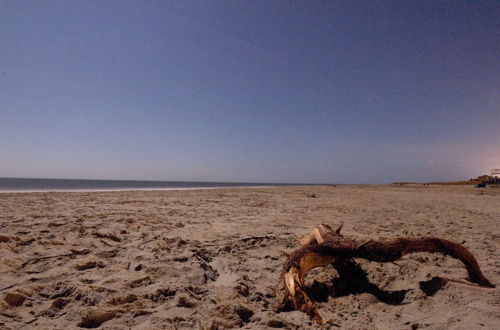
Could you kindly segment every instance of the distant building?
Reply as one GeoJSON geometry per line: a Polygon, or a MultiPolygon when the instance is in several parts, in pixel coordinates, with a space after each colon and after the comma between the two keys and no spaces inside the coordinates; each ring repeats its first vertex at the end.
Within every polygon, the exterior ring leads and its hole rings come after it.
{"type": "Polygon", "coordinates": [[[493,177],[488,175],[480,175],[482,176],[478,176],[475,180],[482,182],[487,182],[493,179],[493,177]]]}
{"type": "Polygon", "coordinates": [[[493,187],[500,187],[500,169],[492,169],[490,175],[484,175],[480,176],[475,179],[474,180],[478,182],[477,187],[484,187],[488,186],[493,187]]]}
{"type": "Polygon", "coordinates": [[[500,186],[500,169],[496,168],[498,169],[492,169],[491,172],[490,177],[492,178],[486,183],[496,186],[497,188],[499,184],[500,186]]]}

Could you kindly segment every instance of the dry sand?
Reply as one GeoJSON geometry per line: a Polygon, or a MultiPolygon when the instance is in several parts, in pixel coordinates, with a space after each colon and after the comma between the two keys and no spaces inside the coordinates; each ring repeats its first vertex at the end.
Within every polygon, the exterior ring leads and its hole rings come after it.
{"type": "MultiPolygon", "coordinates": [[[[485,275],[495,284],[500,284],[499,246],[500,240],[500,190],[464,187],[414,186],[334,186],[328,187],[293,187],[165,191],[13,193],[0,194],[0,329],[72,329],[81,326],[111,329],[200,329],[234,327],[261,329],[276,327],[291,328],[318,328],[305,314],[298,311],[276,314],[273,310],[279,302],[277,295],[282,267],[288,254],[298,247],[294,237],[308,233],[318,223],[334,224],[344,222],[343,233],[360,239],[432,235],[463,243],[476,256],[485,275]]],[[[350,329],[500,329],[500,288],[488,289],[450,282],[433,296],[427,296],[419,289],[418,282],[438,275],[458,279],[466,278],[466,271],[460,262],[441,255],[420,253],[407,256],[395,264],[358,261],[369,274],[369,280],[385,290],[410,289],[402,305],[393,306],[381,302],[368,293],[328,298],[328,302],[317,302],[323,318],[334,323],[323,327],[350,329]]],[[[336,273],[331,267],[313,270],[307,281],[331,282],[336,273]]]]}

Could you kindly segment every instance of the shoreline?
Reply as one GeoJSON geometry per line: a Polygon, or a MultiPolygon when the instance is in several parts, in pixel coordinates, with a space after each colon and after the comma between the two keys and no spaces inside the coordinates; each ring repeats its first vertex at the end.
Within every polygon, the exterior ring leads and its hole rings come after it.
{"type": "Polygon", "coordinates": [[[312,188],[350,187],[365,188],[369,187],[373,188],[380,187],[391,187],[402,188],[407,187],[412,188],[416,187],[418,188],[422,187],[429,188],[435,187],[460,188],[475,188],[475,185],[451,185],[429,184],[421,184],[417,183],[413,184],[402,184],[388,183],[386,184],[303,184],[265,185],[257,185],[253,186],[249,185],[235,186],[224,186],[202,187],[166,187],[144,188],[108,188],[98,189],[92,188],[88,189],[84,188],[64,189],[46,189],[26,190],[22,189],[16,190],[0,190],[0,194],[22,194],[45,193],[66,193],[111,192],[158,191],[180,191],[203,190],[228,189],[243,189],[247,188],[251,189],[262,188],[301,188],[308,187],[312,188]]]}
{"type": "Polygon", "coordinates": [[[277,186],[270,185],[268,186],[241,186],[221,187],[217,186],[213,187],[183,187],[161,188],[163,187],[155,188],[124,188],[96,189],[69,189],[41,190],[0,190],[0,194],[4,193],[9,194],[24,193],[28,194],[33,193],[69,193],[73,192],[77,193],[84,192],[116,192],[139,191],[166,191],[177,190],[181,191],[188,190],[202,190],[225,189],[230,189],[234,188],[238,189],[247,188],[267,188],[290,187],[303,187],[308,185],[301,186],[303,185],[277,186]]]}
{"type": "Polygon", "coordinates": [[[233,188],[244,188],[292,186],[322,185],[324,184],[302,183],[256,182],[192,181],[158,181],[136,180],[105,180],[83,179],[63,179],[41,178],[4,178],[0,177],[0,193],[15,193],[80,192],[120,191],[143,191],[166,190],[185,190],[202,189],[233,188]]]}

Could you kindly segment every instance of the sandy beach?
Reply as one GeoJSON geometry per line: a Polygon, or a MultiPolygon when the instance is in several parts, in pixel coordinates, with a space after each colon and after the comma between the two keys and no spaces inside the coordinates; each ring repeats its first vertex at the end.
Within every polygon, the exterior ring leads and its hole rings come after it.
{"type": "MultiPolygon", "coordinates": [[[[477,189],[470,187],[416,186],[334,186],[146,191],[11,193],[0,194],[0,329],[66,329],[98,327],[104,329],[212,329],[234,328],[257,329],[277,328],[408,329],[500,329],[500,189],[477,189]],[[432,297],[419,290],[419,282],[436,276],[464,280],[468,274],[460,262],[439,254],[416,253],[404,257],[396,263],[381,263],[356,260],[368,274],[369,280],[384,290],[408,290],[402,305],[389,305],[366,293],[335,297],[316,303],[325,320],[331,322],[320,327],[300,311],[275,313],[274,309],[280,302],[282,266],[291,252],[299,247],[296,238],[308,233],[317,225],[323,223],[334,225],[344,223],[343,234],[362,240],[385,238],[435,236],[461,243],[475,255],[485,276],[498,287],[489,289],[450,281],[432,297]]],[[[329,266],[311,272],[306,280],[329,283],[336,275],[334,269],[329,266]]]]}

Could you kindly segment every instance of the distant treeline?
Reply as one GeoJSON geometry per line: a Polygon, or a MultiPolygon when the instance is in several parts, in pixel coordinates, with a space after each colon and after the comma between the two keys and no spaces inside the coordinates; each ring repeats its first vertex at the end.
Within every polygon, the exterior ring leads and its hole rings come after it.
{"type": "Polygon", "coordinates": [[[474,185],[492,182],[495,181],[495,178],[491,176],[487,175],[481,175],[483,176],[479,176],[476,178],[472,178],[468,180],[455,181],[449,182],[430,182],[426,183],[406,182],[395,182],[392,184],[397,185],[474,185]]]}

